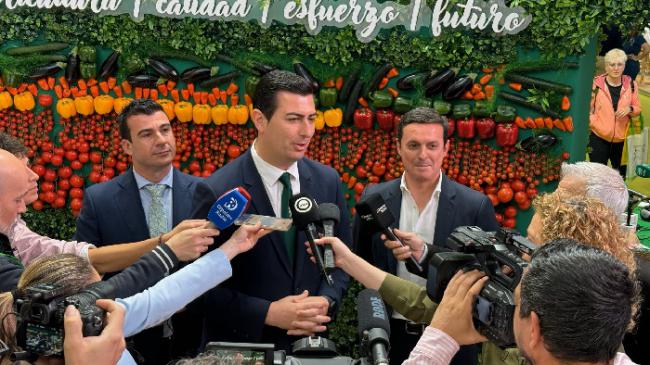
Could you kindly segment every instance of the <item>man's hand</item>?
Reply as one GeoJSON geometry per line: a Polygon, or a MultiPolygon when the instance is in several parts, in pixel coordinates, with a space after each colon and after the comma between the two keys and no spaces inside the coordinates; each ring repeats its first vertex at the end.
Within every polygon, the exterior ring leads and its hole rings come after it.
{"type": "Polygon", "coordinates": [[[87,364],[100,365],[115,365],[121,356],[126,344],[123,334],[123,326],[125,311],[123,307],[114,301],[102,299],[97,301],[97,305],[107,311],[106,319],[107,324],[99,336],[95,336],[83,337],[82,330],[82,321],[78,310],[73,306],[68,306],[65,311],[64,322],[65,337],[64,342],[64,347],[65,363],[68,365],[83,365],[87,364]]]}
{"type": "Polygon", "coordinates": [[[422,260],[422,256],[424,252],[424,247],[425,243],[416,233],[406,232],[396,229],[393,230],[396,237],[400,239],[404,244],[404,247],[400,242],[396,241],[388,240],[386,236],[382,234],[381,238],[384,242],[385,247],[391,250],[396,259],[400,261],[404,261],[408,259],[412,256],[419,262],[422,260]]]}
{"type": "Polygon", "coordinates": [[[262,229],[260,224],[255,225],[241,225],[224,244],[219,248],[224,251],[230,260],[231,260],[237,255],[253,248],[259,239],[270,232],[272,230],[262,229]]]}
{"type": "Polygon", "coordinates": [[[475,299],[487,281],[488,277],[484,273],[474,270],[466,273],[459,270],[450,281],[445,291],[442,299],[435,312],[434,316],[430,325],[444,332],[450,336],[460,345],[468,345],[488,340],[477,332],[473,325],[472,314],[475,299]]]}
{"type": "Polygon", "coordinates": [[[201,227],[206,228],[215,228],[213,227],[208,227],[207,224],[209,221],[201,219],[190,219],[182,221],[177,225],[169,232],[163,235],[163,242],[167,242],[174,236],[188,229],[201,227]]]}
{"type": "Polygon", "coordinates": [[[322,332],[327,328],[322,324],[329,322],[330,318],[322,313],[326,313],[329,305],[326,299],[322,297],[309,297],[309,293],[305,290],[302,294],[285,297],[277,301],[272,302],[267,313],[265,324],[281,328],[287,330],[289,335],[311,335],[315,333],[322,332]]]}
{"type": "Polygon", "coordinates": [[[177,234],[176,234],[166,243],[176,255],[180,261],[186,261],[193,260],[199,257],[203,252],[207,251],[209,246],[213,244],[214,240],[213,237],[219,235],[219,230],[212,228],[202,228],[191,228],[184,230],[177,234]]]}
{"type": "MultiPolygon", "coordinates": [[[[345,266],[350,257],[354,255],[348,246],[344,243],[337,237],[323,237],[314,241],[317,245],[322,246],[326,244],[330,244],[334,253],[335,263],[336,266],[345,270],[345,266]]],[[[311,249],[309,242],[304,242],[306,248],[312,262],[314,263],[316,262],[311,249]]]]}

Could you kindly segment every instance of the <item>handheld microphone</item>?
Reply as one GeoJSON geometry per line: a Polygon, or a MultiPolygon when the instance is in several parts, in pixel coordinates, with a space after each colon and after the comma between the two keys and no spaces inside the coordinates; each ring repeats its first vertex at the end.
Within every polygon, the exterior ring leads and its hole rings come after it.
{"type": "MultiPolygon", "coordinates": [[[[331,203],[322,203],[319,207],[320,218],[324,229],[324,236],[329,237],[334,237],[334,226],[340,222],[340,211],[338,205],[331,203]]],[[[330,244],[326,244],[323,251],[324,261],[325,270],[335,270],[334,253],[330,244]]]]}
{"type": "Polygon", "coordinates": [[[318,230],[316,225],[320,220],[318,205],[313,199],[304,194],[300,193],[290,198],[289,203],[293,222],[297,229],[304,231],[309,242],[310,246],[319,268],[323,273],[327,282],[331,287],[333,285],[333,281],[330,275],[325,269],[323,258],[320,251],[313,240],[318,239],[318,230]]]}
{"type": "Polygon", "coordinates": [[[219,197],[213,204],[210,209],[207,217],[219,230],[223,230],[233,224],[247,209],[251,198],[249,193],[242,187],[237,187],[228,191],[219,197]]]}
{"type": "Polygon", "coordinates": [[[358,333],[363,340],[366,350],[370,356],[372,365],[389,365],[389,359],[388,355],[390,346],[390,324],[384,303],[379,294],[376,290],[369,289],[365,289],[360,292],[357,302],[358,333]]]}
{"type": "MultiPolygon", "coordinates": [[[[369,223],[375,232],[382,232],[391,240],[399,242],[403,246],[405,246],[401,240],[395,236],[390,226],[395,223],[395,218],[388,208],[384,200],[380,194],[374,193],[368,195],[355,206],[357,213],[362,221],[369,223]]],[[[422,267],[412,255],[410,258],[410,262],[419,272],[423,271],[422,267]]]]}

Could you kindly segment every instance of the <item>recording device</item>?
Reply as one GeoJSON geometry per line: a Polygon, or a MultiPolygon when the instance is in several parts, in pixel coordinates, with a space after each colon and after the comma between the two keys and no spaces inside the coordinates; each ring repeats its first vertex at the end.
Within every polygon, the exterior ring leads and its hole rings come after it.
{"type": "MultiPolygon", "coordinates": [[[[324,203],[318,206],[325,237],[334,237],[334,226],[340,222],[340,211],[338,205],[331,203],[324,203]]],[[[324,266],[326,270],[330,271],[335,269],[334,253],[330,244],[325,244],[323,248],[324,266]]]]}
{"type": "Polygon", "coordinates": [[[255,365],[382,365],[388,364],[388,340],[390,331],[388,318],[386,309],[377,291],[366,289],[360,293],[357,300],[358,304],[358,312],[359,332],[362,338],[361,349],[366,356],[358,359],[339,355],[335,343],[323,337],[315,336],[305,337],[294,342],[292,346],[292,354],[288,356],[284,350],[274,351],[274,344],[238,343],[216,342],[208,343],[205,352],[218,356],[219,363],[228,364],[255,365]]]}
{"type": "MultiPolygon", "coordinates": [[[[388,208],[384,200],[380,194],[375,193],[368,195],[358,203],[356,204],[355,208],[360,219],[370,226],[371,233],[381,232],[385,234],[389,240],[398,241],[402,246],[406,246],[402,241],[395,236],[391,227],[395,222],[395,218],[388,208]]],[[[423,271],[422,267],[412,255],[406,265],[412,265],[419,273],[423,271]]]]}
{"type": "Polygon", "coordinates": [[[90,285],[73,295],[64,295],[64,287],[59,285],[39,284],[28,287],[23,291],[15,294],[14,309],[16,316],[16,341],[23,351],[14,353],[11,357],[12,361],[32,359],[38,356],[63,356],[64,326],[64,313],[67,305],[74,305],[79,311],[81,316],[83,336],[96,336],[101,333],[105,325],[105,316],[106,312],[95,304],[97,299],[114,299],[114,287],[108,282],[97,282],[90,285]]]}
{"type": "Polygon", "coordinates": [[[291,219],[285,218],[280,218],[269,216],[253,214],[247,214],[245,213],[235,220],[234,223],[236,225],[255,225],[259,224],[263,229],[282,231],[286,232],[290,229],[293,223],[291,219]]]}
{"type": "Polygon", "coordinates": [[[633,219],[635,215],[632,213],[636,204],[638,204],[639,208],[639,214],[643,220],[650,220],[650,211],[647,207],[643,206],[643,204],[650,201],[650,197],[646,196],[643,194],[634,190],[628,188],[628,193],[630,198],[628,202],[627,211],[626,216],[627,214],[626,221],[624,226],[628,227],[632,227],[636,230],[637,223],[633,219]]]}
{"type": "Polygon", "coordinates": [[[319,269],[321,270],[328,284],[333,287],[333,280],[330,274],[326,271],[322,254],[314,242],[319,236],[317,224],[321,221],[318,204],[313,199],[302,193],[300,193],[291,197],[289,201],[289,206],[294,224],[297,229],[304,231],[309,243],[319,269]]]}
{"type": "Polygon", "coordinates": [[[517,254],[523,253],[531,255],[536,246],[515,231],[503,228],[495,232],[485,232],[474,226],[457,227],[448,238],[445,245],[452,251],[435,253],[431,259],[428,273],[427,288],[428,295],[434,302],[439,303],[450,280],[458,270],[469,271],[475,269],[485,272],[489,279],[479,294],[473,309],[473,317],[475,328],[483,335],[501,347],[507,347],[515,344],[513,329],[513,318],[515,305],[514,291],[521,279],[524,270],[529,264],[517,254]]]}
{"type": "Polygon", "coordinates": [[[249,193],[242,187],[237,187],[228,191],[222,195],[214,202],[209,211],[207,218],[220,230],[224,230],[233,224],[247,209],[251,198],[249,193]]]}
{"type": "Polygon", "coordinates": [[[357,303],[358,313],[358,332],[363,344],[362,348],[366,350],[366,356],[369,362],[374,365],[389,365],[389,359],[388,355],[390,346],[390,324],[384,303],[379,294],[376,290],[369,289],[365,289],[359,294],[357,303]]]}

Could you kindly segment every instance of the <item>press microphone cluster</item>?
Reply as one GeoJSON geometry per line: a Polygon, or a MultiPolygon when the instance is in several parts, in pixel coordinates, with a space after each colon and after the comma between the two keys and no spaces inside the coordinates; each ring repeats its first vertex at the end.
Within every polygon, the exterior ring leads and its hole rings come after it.
{"type": "Polygon", "coordinates": [[[242,187],[236,187],[223,194],[214,202],[209,211],[207,218],[220,230],[224,230],[233,224],[247,209],[250,203],[251,197],[249,193],[242,187]]]}
{"type": "Polygon", "coordinates": [[[331,276],[331,271],[335,268],[334,255],[331,246],[326,245],[323,253],[317,246],[314,241],[322,236],[334,236],[334,228],[340,219],[340,212],[337,205],[330,203],[324,203],[319,206],[315,200],[303,193],[299,193],[290,198],[289,203],[293,222],[297,229],[304,231],[309,243],[319,269],[323,274],[328,284],[333,286],[333,280],[331,276]]]}
{"type": "Polygon", "coordinates": [[[357,308],[358,330],[359,336],[362,340],[369,362],[374,365],[389,365],[390,333],[390,324],[384,303],[379,294],[376,290],[369,289],[365,289],[359,293],[357,300],[357,308]]]}
{"type": "MultiPolygon", "coordinates": [[[[401,240],[395,236],[391,227],[395,222],[395,218],[387,206],[384,200],[380,194],[375,193],[368,195],[355,206],[358,215],[362,221],[366,223],[370,233],[382,232],[390,240],[396,241],[405,246],[401,240]]],[[[410,258],[409,264],[413,265],[419,272],[423,271],[422,267],[412,255],[410,258]]]]}

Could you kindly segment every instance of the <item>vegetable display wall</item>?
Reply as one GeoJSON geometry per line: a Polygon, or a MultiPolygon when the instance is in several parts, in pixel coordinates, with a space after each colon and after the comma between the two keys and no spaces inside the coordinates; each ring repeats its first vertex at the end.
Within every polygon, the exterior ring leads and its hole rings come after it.
{"type": "MultiPolygon", "coordinates": [[[[310,37],[301,26],[272,26],[266,30],[253,23],[226,23],[201,20],[146,17],[141,23],[124,16],[95,16],[89,13],[43,12],[0,12],[0,67],[3,83],[0,93],[0,130],[21,138],[29,148],[34,170],[40,177],[40,197],[25,218],[36,231],[68,239],[74,223],[69,212],[79,212],[85,186],[110,179],[128,168],[130,161],[120,150],[115,116],[132,97],[157,99],[172,121],[177,141],[176,166],[197,176],[206,176],[246,150],[256,135],[249,119],[252,95],[258,76],[272,68],[294,70],[318,85],[319,113],[308,155],[339,170],[351,206],[366,185],[399,177],[403,169],[396,152],[394,126],[401,114],[416,106],[430,106],[450,117],[450,153],[442,166],[451,178],[489,195],[503,225],[524,228],[530,217],[530,200],[541,190],[553,189],[561,160],[583,158],[586,144],[587,109],[594,66],[596,36],[602,24],[611,21],[641,25],[648,12],[647,2],[629,1],[610,2],[536,1],[510,1],[529,10],[534,18],[529,28],[516,36],[494,37],[477,32],[450,30],[437,39],[414,35],[400,29],[381,32],[377,39],[366,44],[357,41],[351,29],[327,30],[310,37]]],[[[354,321],[354,287],[331,333],[343,352],[351,353],[356,339],[351,325],[354,321]]]]}

